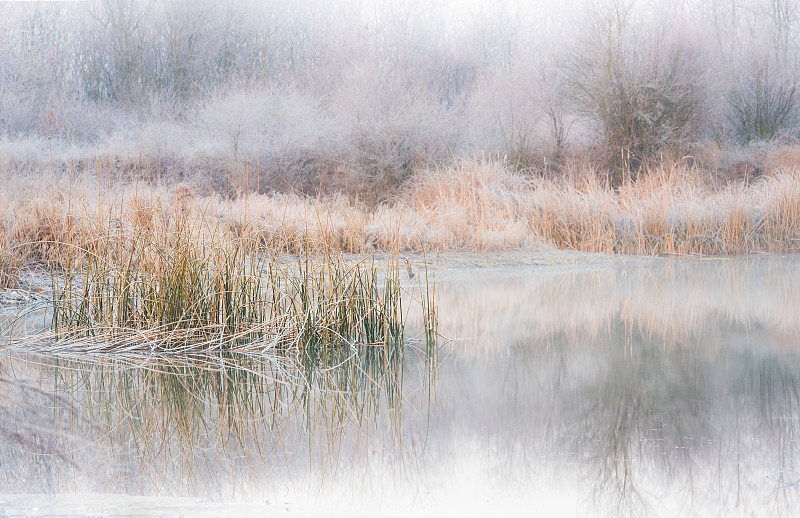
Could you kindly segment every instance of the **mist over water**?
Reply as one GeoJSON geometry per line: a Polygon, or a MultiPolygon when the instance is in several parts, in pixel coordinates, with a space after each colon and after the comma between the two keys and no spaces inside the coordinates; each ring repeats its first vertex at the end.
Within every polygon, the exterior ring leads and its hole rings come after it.
{"type": "MultiPolygon", "coordinates": [[[[436,362],[410,343],[403,358],[378,363],[363,355],[299,369],[275,358],[244,356],[203,360],[51,358],[7,352],[2,359],[3,406],[0,493],[30,492],[65,496],[36,497],[40,505],[72,505],[70,493],[122,493],[147,499],[109,502],[96,495],[86,504],[121,514],[135,506],[211,513],[221,503],[235,503],[248,512],[309,513],[322,509],[390,515],[480,515],[489,511],[515,515],[657,516],[696,515],[789,516],[799,503],[797,443],[800,387],[798,258],[777,256],[707,259],[624,259],[572,254],[539,254],[519,265],[519,256],[493,262],[443,259],[435,272],[441,333],[454,340],[441,344],[436,362]]],[[[0,509],[18,508],[12,497],[2,497],[0,509]]]]}

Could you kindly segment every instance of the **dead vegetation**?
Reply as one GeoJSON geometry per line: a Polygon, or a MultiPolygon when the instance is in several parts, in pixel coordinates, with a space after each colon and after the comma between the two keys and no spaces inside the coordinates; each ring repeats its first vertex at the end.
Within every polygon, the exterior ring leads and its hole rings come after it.
{"type": "Polygon", "coordinates": [[[105,238],[123,232],[148,233],[177,217],[197,222],[192,237],[199,243],[218,240],[221,235],[246,236],[272,252],[294,254],[330,248],[358,254],[397,250],[407,252],[426,250],[457,251],[554,248],[596,252],[642,254],[724,254],[797,250],[800,233],[800,172],[794,169],[796,150],[784,149],[767,154],[753,173],[704,167],[696,160],[661,161],[644,174],[615,186],[605,174],[579,162],[569,163],[557,178],[545,178],[517,172],[501,161],[485,159],[455,160],[447,166],[419,170],[383,202],[367,204],[356,195],[342,193],[313,196],[296,191],[263,193],[241,190],[229,198],[197,188],[197,179],[181,181],[122,179],[101,160],[91,168],[54,174],[41,171],[6,175],[0,194],[3,284],[12,285],[22,262],[39,261],[53,265],[69,265],[77,252],[98,251],[105,238]]]}

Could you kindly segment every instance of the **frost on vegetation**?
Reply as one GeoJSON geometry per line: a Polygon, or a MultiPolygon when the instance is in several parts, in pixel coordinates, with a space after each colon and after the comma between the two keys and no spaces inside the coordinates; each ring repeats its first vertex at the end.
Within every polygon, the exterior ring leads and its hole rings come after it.
{"type": "Polygon", "coordinates": [[[568,8],[512,2],[488,2],[471,11],[458,2],[424,3],[281,2],[212,2],[103,0],[89,3],[3,3],[0,8],[0,132],[15,148],[0,160],[86,160],[106,154],[123,161],[165,161],[188,170],[237,170],[264,166],[272,181],[314,190],[324,184],[341,191],[353,181],[374,183],[373,191],[394,191],[420,170],[449,163],[454,156],[492,156],[527,174],[550,176],[562,174],[571,159],[609,170],[617,183],[644,170],[664,157],[694,157],[709,144],[728,149],[753,141],[796,138],[797,130],[797,63],[800,20],[792,0],[711,1],[690,3],[650,2],[571,3],[568,8]]]}

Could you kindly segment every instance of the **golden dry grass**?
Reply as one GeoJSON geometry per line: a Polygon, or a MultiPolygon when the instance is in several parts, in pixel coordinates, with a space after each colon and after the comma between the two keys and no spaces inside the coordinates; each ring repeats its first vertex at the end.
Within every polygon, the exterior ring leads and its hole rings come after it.
{"type": "Polygon", "coordinates": [[[584,251],[641,254],[722,254],[796,250],[800,234],[800,171],[787,167],[778,168],[752,183],[733,182],[722,188],[711,187],[705,172],[682,163],[662,163],[637,180],[612,189],[596,171],[584,170],[567,176],[571,180],[550,180],[520,177],[494,162],[460,162],[451,168],[424,172],[417,176],[395,209],[410,207],[411,221],[430,248],[479,250],[531,246],[542,246],[584,251]]]}
{"type": "Polygon", "coordinates": [[[247,236],[276,251],[298,253],[309,247],[331,247],[355,253],[396,250],[486,251],[553,248],[612,253],[647,254],[722,254],[797,250],[800,245],[800,172],[793,167],[795,154],[787,152],[771,160],[772,168],[753,181],[730,182],[721,187],[708,173],[685,162],[663,162],[637,179],[612,189],[600,174],[585,165],[573,164],[560,179],[545,179],[519,175],[497,161],[480,159],[456,161],[447,167],[419,171],[388,203],[369,208],[342,195],[317,198],[296,194],[243,194],[234,199],[195,194],[192,184],[172,184],[113,180],[112,164],[99,163],[90,169],[56,175],[43,172],[7,173],[0,184],[0,243],[7,258],[64,264],[73,251],[91,249],[100,237],[127,230],[155,232],[179,212],[198,225],[191,234],[201,241],[219,239],[225,235],[247,236]]]}

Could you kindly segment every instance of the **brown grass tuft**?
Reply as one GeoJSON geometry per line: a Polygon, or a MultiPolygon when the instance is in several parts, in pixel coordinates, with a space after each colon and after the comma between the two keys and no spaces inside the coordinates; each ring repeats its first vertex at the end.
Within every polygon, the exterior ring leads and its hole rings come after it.
{"type": "Polygon", "coordinates": [[[663,160],[645,173],[614,188],[603,173],[577,162],[567,164],[560,178],[539,178],[515,172],[501,162],[486,159],[458,160],[449,166],[419,171],[388,202],[371,207],[343,194],[315,197],[294,193],[242,193],[232,198],[197,193],[190,185],[117,180],[99,160],[90,171],[69,171],[58,177],[47,173],[8,175],[0,192],[0,241],[19,261],[41,261],[64,266],[86,250],[96,251],[103,241],[97,237],[121,232],[160,233],[177,219],[193,222],[192,236],[202,244],[221,240],[226,236],[247,237],[277,252],[298,253],[327,247],[358,254],[388,251],[455,250],[494,251],[508,249],[554,248],[609,253],[654,254],[724,254],[797,250],[800,242],[800,173],[791,165],[798,150],[788,149],[772,154],[772,169],[764,170],[757,179],[722,182],[691,159],[663,160]]]}

